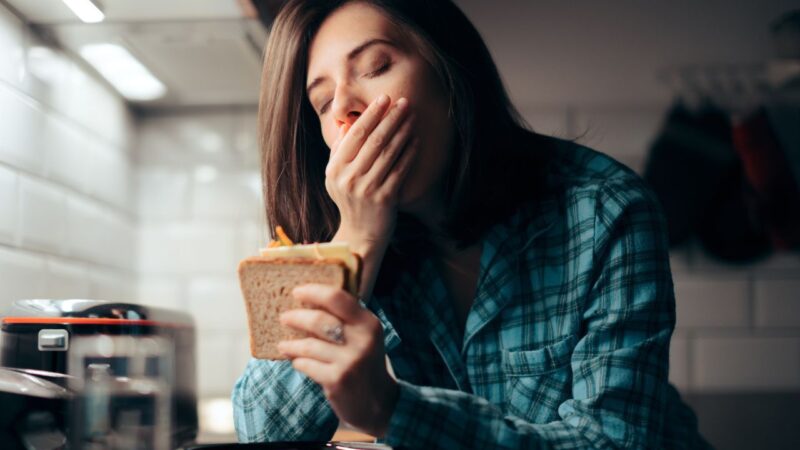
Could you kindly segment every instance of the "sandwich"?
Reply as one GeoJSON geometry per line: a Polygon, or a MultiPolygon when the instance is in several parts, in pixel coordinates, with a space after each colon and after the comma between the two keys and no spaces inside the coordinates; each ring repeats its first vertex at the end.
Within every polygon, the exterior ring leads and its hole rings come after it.
{"type": "Polygon", "coordinates": [[[278,341],[305,338],[310,334],[280,325],[279,318],[280,313],[293,309],[314,307],[294,299],[292,292],[294,287],[310,283],[325,284],[341,288],[357,297],[361,270],[361,258],[350,250],[348,244],[339,242],[304,244],[294,244],[279,225],[276,229],[277,240],[271,241],[267,247],[259,250],[260,255],[248,257],[239,262],[237,271],[246,309],[252,356],[259,359],[287,359],[276,348],[278,341]]]}

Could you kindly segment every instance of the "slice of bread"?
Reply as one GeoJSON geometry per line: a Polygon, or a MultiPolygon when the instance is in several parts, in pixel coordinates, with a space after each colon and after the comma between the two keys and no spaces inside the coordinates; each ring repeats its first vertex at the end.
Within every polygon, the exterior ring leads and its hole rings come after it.
{"type": "Polygon", "coordinates": [[[238,270],[240,285],[246,306],[252,356],[261,359],[286,359],[276,348],[277,342],[283,340],[296,339],[308,336],[308,334],[280,325],[279,315],[286,310],[312,306],[298,301],[291,294],[293,287],[310,283],[327,284],[354,292],[349,285],[352,278],[348,265],[339,258],[272,257],[268,258],[262,256],[245,258],[239,263],[238,270]]]}

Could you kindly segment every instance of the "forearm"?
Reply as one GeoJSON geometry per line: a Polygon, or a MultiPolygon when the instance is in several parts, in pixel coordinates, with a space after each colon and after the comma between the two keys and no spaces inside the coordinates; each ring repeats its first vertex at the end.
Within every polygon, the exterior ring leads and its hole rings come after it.
{"type": "Polygon", "coordinates": [[[317,384],[301,373],[293,369],[290,361],[254,360],[250,362],[242,375],[237,381],[232,394],[235,426],[239,442],[257,442],[303,440],[330,440],[338,424],[338,420],[327,402],[321,389],[317,384]]]}

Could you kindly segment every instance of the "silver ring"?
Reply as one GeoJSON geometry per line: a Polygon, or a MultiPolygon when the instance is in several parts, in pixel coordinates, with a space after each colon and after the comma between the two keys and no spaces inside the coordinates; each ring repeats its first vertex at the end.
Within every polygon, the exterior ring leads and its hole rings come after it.
{"type": "Polygon", "coordinates": [[[323,331],[324,335],[331,341],[337,344],[343,344],[345,343],[343,326],[341,324],[331,325],[326,324],[323,331]]]}

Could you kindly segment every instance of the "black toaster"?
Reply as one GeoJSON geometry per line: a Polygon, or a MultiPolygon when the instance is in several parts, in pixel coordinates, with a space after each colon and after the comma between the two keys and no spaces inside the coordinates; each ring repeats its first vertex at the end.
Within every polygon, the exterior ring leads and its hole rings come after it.
{"type": "Polygon", "coordinates": [[[64,415],[69,413],[65,406],[70,394],[68,387],[70,341],[80,336],[111,335],[158,337],[174,344],[174,363],[171,396],[171,435],[173,449],[191,442],[197,437],[198,427],[195,358],[195,330],[192,318],[186,313],[134,304],[82,299],[35,299],[15,301],[1,318],[0,339],[2,350],[0,354],[0,395],[14,399],[15,414],[0,414],[0,435],[10,439],[24,429],[35,434],[36,419],[47,408],[51,416],[42,435],[53,437],[53,433],[61,432],[66,435],[64,415]],[[46,388],[47,394],[43,400],[42,388],[35,392],[16,384],[38,384],[46,388]],[[57,392],[59,387],[65,388],[65,392],[57,392]],[[19,376],[11,371],[24,373],[19,376]]]}

